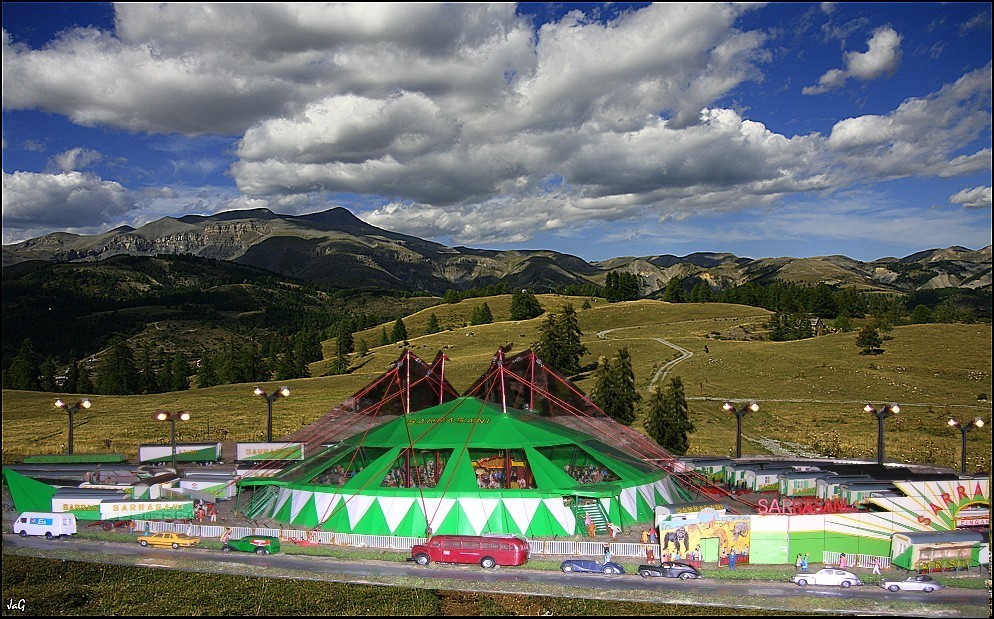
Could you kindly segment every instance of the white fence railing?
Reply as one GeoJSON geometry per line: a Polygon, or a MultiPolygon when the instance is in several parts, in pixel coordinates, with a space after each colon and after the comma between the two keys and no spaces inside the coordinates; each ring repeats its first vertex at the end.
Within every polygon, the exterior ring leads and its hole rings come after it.
{"type": "MultiPolygon", "coordinates": [[[[276,529],[253,527],[230,527],[232,539],[250,535],[268,535],[289,541],[361,548],[378,548],[396,550],[410,550],[415,544],[425,542],[425,537],[409,537],[377,536],[291,529],[276,529]]],[[[604,553],[605,542],[558,540],[529,540],[532,555],[601,557],[604,553]]],[[[191,524],[135,520],[135,531],[159,532],[164,531],[186,533],[202,538],[220,538],[227,527],[217,525],[191,524]]],[[[615,558],[646,558],[646,549],[651,549],[657,559],[661,557],[660,545],[625,542],[607,542],[609,548],[615,558]]],[[[847,554],[847,567],[871,569],[875,561],[879,559],[881,569],[889,569],[891,557],[859,554],[847,554]]],[[[822,552],[822,562],[826,565],[840,565],[841,552],[822,552]]]]}

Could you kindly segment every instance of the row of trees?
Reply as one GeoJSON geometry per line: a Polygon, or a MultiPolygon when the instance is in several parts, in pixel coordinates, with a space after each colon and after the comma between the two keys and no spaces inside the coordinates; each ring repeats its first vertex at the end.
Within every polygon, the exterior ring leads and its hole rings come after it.
{"type": "Polygon", "coordinates": [[[637,418],[640,402],[644,418],[643,424],[648,436],[671,453],[682,455],[688,451],[690,435],[696,430],[689,416],[689,409],[680,377],[673,377],[664,389],[654,388],[644,403],[637,389],[630,355],[627,348],[620,348],[613,358],[601,357],[595,376],[595,384],[591,397],[603,412],[620,423],[630,426],[637,418]]]}

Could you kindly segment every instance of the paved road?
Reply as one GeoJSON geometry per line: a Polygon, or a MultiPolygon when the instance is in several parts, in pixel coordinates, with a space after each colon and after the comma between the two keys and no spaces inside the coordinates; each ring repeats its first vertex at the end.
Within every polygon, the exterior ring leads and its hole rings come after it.
{"type": "Polygon", "coordinates": [[[880,602],[903,603],[890,614],[916,615],[914,608],[918,602],[921,608],[976,607],[976,612],[958,616],[988,617],[987,591],[952,589],[931,593],[891,593],[876,587],[856,587],[846,590],[834,588],[800,587],[787,583],[703,579],[694,581],[655,578],[643,579],[635,575],[608,576],[515,568],[484,570],[477,566],[400,563],[388,561],[363,561],[286,554],[263,556],[206,549],[166,549],[142,548],[134,544],[85,539],[53,540],[4,534],[4,554],[61,558],[71,549],[73,559],[101,563],[251,576],[273,576],[327,581],[515,594],[535,594],[666,603],[723,605],[756,608],[788,608],[790,598],[817,598],[830,608],[881,615],[880,602]]]}

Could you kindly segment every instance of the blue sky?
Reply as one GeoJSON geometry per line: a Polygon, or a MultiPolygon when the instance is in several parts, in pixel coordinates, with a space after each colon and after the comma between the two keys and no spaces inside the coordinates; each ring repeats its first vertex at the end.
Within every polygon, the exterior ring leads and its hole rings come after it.
{"type": "Polygon", "coordinates": [[[301,214],[343,206],[373,225],[452,245],[499,249],[553,249],[589,259],[724,251],[747,257],[846,255],[863,261],[956,245],[977,249],[991,245],[991,7],[990,3],[560,4],[169,4],[3,3],[3,244],[10,244],[56,231],[90,234],[167,217],[264,207],[278,213],[301,214]]]}

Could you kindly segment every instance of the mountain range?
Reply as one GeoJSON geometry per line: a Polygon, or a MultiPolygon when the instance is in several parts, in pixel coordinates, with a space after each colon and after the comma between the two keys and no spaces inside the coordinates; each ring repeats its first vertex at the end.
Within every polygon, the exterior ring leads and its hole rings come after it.
{"type": "Polygon", "coordinates": [[[491,250],[448,246],[371,226],[341,207],[301,216],[280,215],[266,209],[229,211],[207,216],[166,217],[138,228],[123,226],[101,234],[82,235],[58,232],[2,247],[3,268],[29,261],[70,263],[99,261],[116,256],[190,255],[260,268],[288,277],[342,289],[384,289],[441,294],[450,289],[465,289],[502,283],[512,289],[526,287],[538,292],[553,291],[569,285],[603,284],[611,271],[635,273],[642,278],[641,296],[655,297],[673,277],[706,284],[717,290],[749,283],[763,284],[778,281],[813,285],[819,283],[868,291],[903,293],[954,288],[982,291],[991,289],[991,246],[976,250],[959,247],[926,250],[901,258],[887,257],[864,263],[841,255],[806,258],[744,258],[725,253],[696,253],[681,257],[670,255],[616,258],[591,263],[573,255],[541,250],[491,250]]]}

